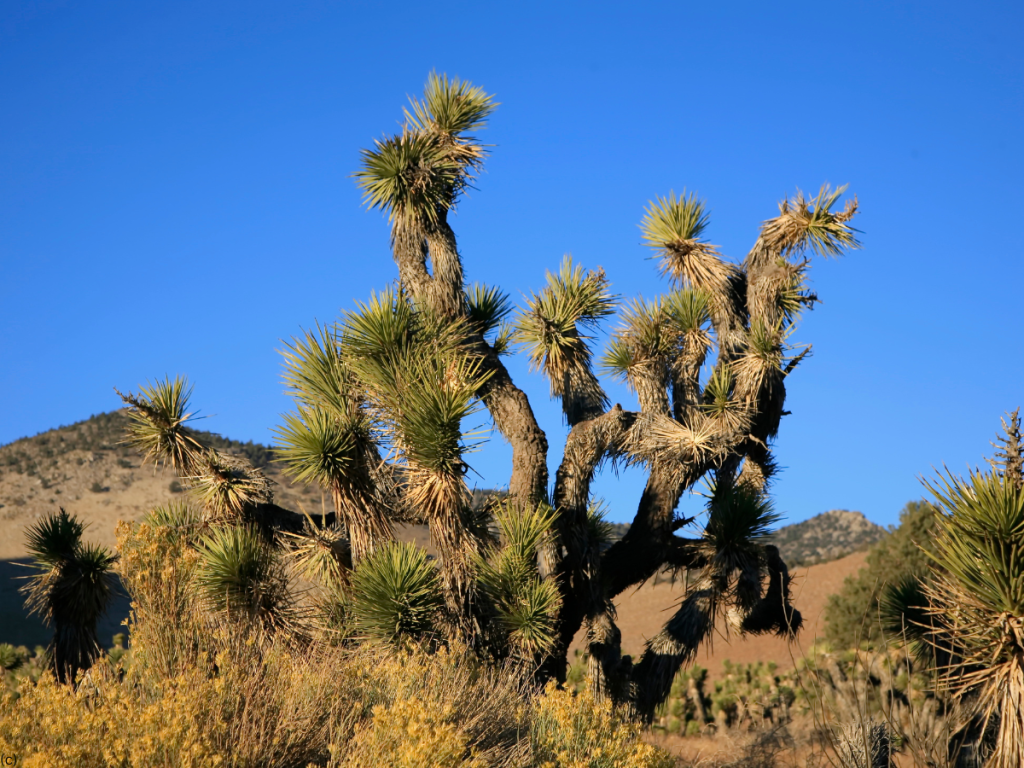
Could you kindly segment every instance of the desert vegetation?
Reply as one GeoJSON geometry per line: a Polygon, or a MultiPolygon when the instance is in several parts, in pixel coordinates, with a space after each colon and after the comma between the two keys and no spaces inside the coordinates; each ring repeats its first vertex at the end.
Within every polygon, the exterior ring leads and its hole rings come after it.
{"type": "MultiPolygon", "coordinates": [[[[907,509],[904,526],[931,525],[930,545],[892,535],[882,545],[914,555],[911,568],[856,587],[862,626],[876,613],[878,629],[861,648],[816,648],[789,674],[764,665],[731,669],[712,686],[692,661],[719,625],[738,633],[796,635],[802,618],[791,602],[789,569],[768,535],[778,518],[771,503],[772,445],[786,410],[786,381],[810,352],[789,343],[802,311],[818,301],[806,282],[811,256],[834,257],[855,246],[855,198],[840,208],[841,188],[783,200],[741,263],[729,261],[706,238],[708,210],[694,193],[655,198],[640,225],[669,289],[653,300],[624,300],[613,294],[609,275],[566,258],[518,310],[498,287],[467,283],[449,214],[481,168],[488,150],[475,137],[497,106],[492,96],[464,81],[431,74],[422,98],[410,101],[401,130],[365,148],[356,178],[370,207],[386,213],[399,280],[332,323],[305,331],[284,350],[284,378],[296,404],[278,428],[274,457],[192,430],[189,383],[182,377],[159,380],[122,395],[129,417],[126,439],[146,460],[173,468],[181,494],[172,502],[118,528],[116,553],[87,543],[75,515],[61,509],[40,520],[28,533],[36,574],[24,587],[29,606],[52,622],[56,638],[46,655],[0,648],[6,670],[28,669],[4,696],[0,749],[37,766],[588,766],[669,766],[674,758],[650,741],[654,732],[693,736],[777,731],[804,717],[828,758],[845,766],[888,765],[897,749],[924,765],[957,765],[969,758],[999,768],[1024,764],[1024,581],[1018,555],[1024,524],[1019,418],[1010,416],[991,472],[937,479],[930,503],[907,509]],[[636,660],[622,653],[613,598],[666,570],[688,585],[679,605],[636,660]],[[554,479],[548,476],[548,439],[501,359],[517,351],[525,353],[561,405],[569,436],[554,479]],[[471,451],[486,435],[465,431],[467,417],[484,410],[514,452],[508,486],[475,501],[466,481],[471,451]],[[627,530],[616,537],[590,489],[595,473],[609,461],[641,466],[649,478],[627,530]],[[127,649],[102,652],[94,629],[116,572],[132,600],[127,649]],[[265,469],[273,457],[294,481],[322,490],[332,509],[316,515],[282,506],[265,469]],[[624,380],[640,403],[635,412],[610,403],[598,373],[624,380]],[[681,517],[678,500],[702,481],[708,486],[706,517],[681,517]],[[395,536],[398,525],[426,524],[436,556],[395,536]],[[595,328],[618,312],[609,346],[595,359],[595,328]],[[567,654],[575,636],[584,637],[583,654],[573,667],[567,654]]],[[[761,738],[735,760],[778,761],[761,738]]]]}
{"type": "Polygon", "coordinates": [[[783,201],[741,265],[729,262],[703,237],[709,214],[696,194],[656,198],[640,226],[673,290],[651,301],[620,302],[603,270],[589,270],[567,258],[516,313],[500,288],[467,284],[449,214],[482,165],[487,151],[471,133],[483,127],[496,106],[491,96],[469,83],[431,75],[423,99],[411,101],[401,133],[374,142],[355,177],[371,206],[387,213],[400,284],[372,296],[333,325],[319,326],[294,340],[285,353],[285,378],[297,407],[278,429],[279,453],[288,473],[331,494],[335,513],[316,524],[277,506],[265,476],[253,463],[201,443],[187,427],[189,386],[181,379],[162,381],[123,397],[134,419],[131,437],[149,459],[170,463],[189,487],[203,525],[215,527],[199,548],[210,569],[217,557],[245,550],[269,582],[247,610],[266,628],[293,609],[279,569],[288,552],[324,596],[331,617],[343,607],[364,634],[395,640],[395,626],[416,640],[458,641],[495,664],[512,660],[537,666],[539,679],[564,680],[568,643],[583,628],[594,690],[648,720],[668,693],[673,678],[710,633],[718,616],[727,614],[738,631],[793,633],[801,619],[789,603],[787,567],[765,537],[776,518],[766,487],[775,469],[770,446],[785,410],[785,384],[810,348],[793,355],[788,342],[802,311],[817,300],[807,286],[808,255],[836,256],[857,244],[850,224],[857,202],[837,208],[842,189],[783,201]],[[611,598],[666,566],[695,573],[695,588],[635,663],[620,653],[611,598]],[[506,497],[477,511],[469,503],[467,454],[480,436],[462,433],[464,420],[482,406],[514,451],[506,497]],[[560,468],[549,485],[546,436],[500,358],[522,348],[560,401],[570,433],[560,468]],[[607,460],[643,465],[650,477],[627,534],[612,545],[589,490],[594,473],[607,460]],[[676,514],[679,497],[705,478],[711,482],[706,525],[695,539],[677,535],[694,521],[676,514]],[[439,557],[433,565],[394,542],[395,524],[405,519],[426,522],[439,557]],[[611,406],[596,374],[599,369],[625,380],[641,403],[636,412],[611,406]],[[595,362],[591,330],[621,307],[620,323],[604,356],[595,362]],[[369,613],[393,605],[390,621],[369,613]]]}
{"type": "MultiPolygon", "coordinates": [[[[474,135],[497,106],[490,95],[468,83],[432,74],[422,100],[411,101],[401,133],[374,142],[356,175],[369,206],[386,212],[400,284],[370,297],[337,323],[304,333],[285,352],[285,378],[297,405],[279,429],[278,453],[286,472],[329,493],[335,511],[317,521],[278,506],[266,474],[248,457],[216,447],[188,427],[190,386],[182,379],[164,380],[123,396],[132,420],[128,438],[148,460],[172,466],[189,495],[120,537],[117,568],[133,600],[130,670],[172,681],[195,674],[223,685],[219,654],[225,667],[246,674],[278,654],[316,654],[347,645],[460,653],[465,667],[515,671],[535,685],[566,680],[568,644],[581,628],[586,634],[590,694],[578,706],[610,707],[607,717],[650,720],[669,695],[674,677],[709,636],[718,616],[727,616],[737,631],[794,633],[801,617],[790,605],[788,568],[766,537],[776,517],[766,490],[775,468],[770,447],[785,409],[785,381],[810,350],[793,354],[788,342],[801,312],[817,300],[806,284],[809,253],[833,257],[854,246],[855,200],[838,210],[841,189],[784,200],[742,263],[728,262],[704,237],[709,214],[696,194],[659,196],[649,207],[640,228],[672,290],[652,301],[621,302],[605,273],[566,260],[516,313],[500,288],[464,283],[462,259],[447,217],[487,156],[474,135]],[[620,652],[611,598],[667,567],[692,574],[693,590],[635,663],[620,652]],[[466,483],[467,453],[480,436],[462,432],[464,419],[482,406],[514,451],[507,493],[475,509],[466,483]],[[561,403],[570,438],[552,485],[547,475],[547,438],[500,358],[522,348],[561,403]],[[593,475],[606,460],[642,465],[650,477],[627,533],[614,544],[590,491],[593,475]],[[698,537],[677,535],[695,521],[675,513],[681,495],[709,477],[708,517],[698,537]],[[394,539],[395,525],[406,520],[427,523],[437,561],[394,539]],[[638,396],[639,412],[611,406],[596,371],[623,379],[638,396]],[[620,323],[604,356],[594,361],[592,330],[621,307],[620,323]],[[311,587],[300,595],[297,578],[311,587]]],[[[35,603],[59,606],[56,576],[72,565],[42,570],[35,603]]],[[[89,664],[85,655],[70,665],[53,656],[60,681],[89,664]]],[[[415,712],[393,711],[397,728],[411,729],[415,712]]],[[[576,761],[552,746],[547,762],[576,761]]],[[[104,581],[93,579],[96,601],[104,581]]]]}

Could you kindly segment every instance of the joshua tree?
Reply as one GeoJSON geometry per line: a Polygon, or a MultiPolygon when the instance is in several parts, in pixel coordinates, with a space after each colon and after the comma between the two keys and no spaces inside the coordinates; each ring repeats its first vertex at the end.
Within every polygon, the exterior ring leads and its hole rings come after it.
{"type": "MultiPolygon", "coordinates": [[[[809,353],[809,346],[794,356],[788,342],[800,313],[818,300],[806,286],[809,253],[832,257],[857,244],[851,224],[857,201],[836,208],[843,188],[784,200],[741,263],[728,262],[704,236],[710,217],[696,194],[656,198],[640,226],[672,289],[652,302],[619,303],[603,270],[588,270],[567,258],[514,316],[508,297],[497,288],[467,283],[449,215],[488,154],[472,133],[483,127],[496,106],[492,96],[464,81],[431,74],[422,100],[412,100],[400,133],[374,141],[355,176],[369,206],[386,212],[399,285],[375,295],[336,323],[296,338],[285,353],[285,378],[298,407],[278,431],[281,458],[294,476],[329,490],[337,513],[318,527],[276,507],[260,472],[200,446],[185,425],[185,384],[166,381],[125,398],[136,420],[132,438],[155,458],[167,459],[208,508],[211,519],[253,521],[269,534],[282,527],[304,540],[296,551],[343,594],[355,567],[353,610],[371,594],[388,595],[405,579],[417,595],[429,594],[423,560],[393,548],[394,521],[425,521],[437,550],[438,630],[460,638],[488,655],[527,654],[549,675],[564,676],[567,649],[576,632],[585,628],[595,686],[649,715],[722,615],[739,631],[792,633],[801,619],[790,605],[787,567],[764,537],[774,519],[767,487],[776,470],[771,451],[785,407],[785,379],[809,353]],[[635,664],[621,655],[612,599],[664,568],[694,572],[689,591],[676,612],[635,664]],[[462,433],[465,418],[482,406],[514,452],[505,499],[482,510],[473,509],[465,479],[468,452],[482,436],[462,433]],[[649,476],[626,536],[612,545],[591,497],[592,479],[607,460],[644,466],[649,476]],[[547,473],[548,441],[524,392],[516,386],[500,358],[522,348],[560,401],[568,429],[566,449],[552,483],[547,473]],[[676,512],[681,496],[704,478],[712,486],[704,532],[691,539],[676,534],[694,520],[676,512]],[[596,369],[623,379],[637,395],[639,411],[610,405],[596,369]],[[593,330],[621,306],[619,325],[603,358],[595,364],[593,330]]],[[[357,626],[397,626],[365,618],[357,626]]]]}
{"type": "Polygon", "coordinates": [[[85,544],[80,540],[85,526],[62,508],[58,512],[47,516],[26,531],[28,550],[34,560],[33,566],[37,572],[22,589],[31,613],[38,613],[49,624],[54,625],[54,635],[50,650],[52,666],[59,682],[73,682],[79,670],[88,669],[101,651],[97,635],[97,622],[106,609],[111,594],[114,556],[101,546],[85,544]]]}

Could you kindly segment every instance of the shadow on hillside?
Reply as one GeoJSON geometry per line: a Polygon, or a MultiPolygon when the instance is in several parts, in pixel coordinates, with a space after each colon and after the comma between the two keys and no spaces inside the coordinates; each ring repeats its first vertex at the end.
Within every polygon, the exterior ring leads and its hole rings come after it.
{"type": "MultiPolygon", "coordinates": [[[[30,561],[27,557],[13,560],[0,560],[0,643],[9,643],[16,646],[23,645],[32,648],[38,645],[47,645],[52,637],[52,629],[45,626],[38,616],[29,616],[24,605],[24,597],[18,590],[24,583],[23,577],[31,574],[31,570],[25,567],[30,561]]],[[[129,598],[122,588],[119,578],[116,577],[114,594],[107,612],[99,623],[98,632],[100,643],[105,648],[110,648],[114,634],[126,631],[121,622],[128,617],[130,606],[129,598]]]]}

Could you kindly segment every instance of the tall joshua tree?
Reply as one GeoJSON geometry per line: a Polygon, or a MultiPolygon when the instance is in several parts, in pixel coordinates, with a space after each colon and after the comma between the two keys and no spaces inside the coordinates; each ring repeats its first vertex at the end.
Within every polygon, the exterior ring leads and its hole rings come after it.
{"type": "MultiPolygon", "coordinates": [[[[694,194],[656,198],[641,222],[643,240],[654,250],[671,290],[651,302],[638,300],[621,306],[605,273],[566,260],[513,316],[508,297],[496,288],[467,282],[449,215],[488,154],[475,137],[497,106],[492,96],[465,81],[431,74],[422,100],[412,99],[401,130],[364,150],[356,179],[369,206],[386,212],[399,286],[373,296],[335,324],[295,340],[286,352],[286,379],[298,406],[277,433],[286,470],[331,492],[337,514],[331,524],[348,534],[352,561],[321,572],[386,564],[391,575],[405,562],[422,572],[423,563],[392,548],[394,520],[426,521],[437,549],[444,627],[486,653],[531,655],[549,675],[564,676],[567,648],[578,631],[585,628],[595,686],[649,716],[668,692],[674,673],[691,658],[722,615],[739,631],[792,633],[801,621],[789,602],[789,574],[777,551],[763,538],[775,518],[767,492],[775,467],[770,449],[785,411],[785,381],[810,349],[794,354],[788,341],[801,312],[817,301],[806,285],[809,255],[836,256],[857,244],[851,225],[857,201],[837,207],[843,188],[783,200],[742,263],[729,262],[704,236],[710,220],[704,202],[694,194]],[[635,663],[621,655],[612,599],[665,567],[696,572],[678,610],[635,663]],[[506,498],[497,508],[473,510],[466,482],[467,456],[480,436],[462,433],[464,419],[481,407],[514,450],[506,498]],[[649,476],[626,537],[609,546],[591,497],[592,478],[609,459],[643,466],[649,476]],[[553,483],[547,472],[548,441],[525,394],[513,381],[501,357],[523,349],[561,403],[569,437],[553,483]],[[681,496],[706,477],[712,486],[704,533],[691,539],[676,534],[694,520],[676,511],[681,496]],[[597,372],[623,379],[637,395],[638,411],[610,404],[597,372]],[[594,330],[619,310],[619,324],[603,357],[595,361],[594,330]]],[[[236,482],[261,491],[225,514],[262,519],[268,527],[295,527],[295,517],[276,507],[249,470],[230,475],[227,458],[192,445],[180,401],[174,408],[154,405],[172,386],[167,382],[126,399],[136,419],[135,442],[173,463],[196,490],[236,482]]],[[[305,554],[330,537],[322,529],[308,532],[305,554]]],[[[427,581],[409,571],[419,593],[427,581]]]]}

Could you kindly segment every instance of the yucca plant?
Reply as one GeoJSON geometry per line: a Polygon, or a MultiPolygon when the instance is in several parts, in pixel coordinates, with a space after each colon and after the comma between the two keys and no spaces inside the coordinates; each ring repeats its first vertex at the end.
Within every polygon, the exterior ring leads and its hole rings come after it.
{"type": "Polygon", "coordinates": [[[74,682],[79,671],[89,668],[102,651],[97,636],[97,623],[107,607],[113,590],[113,566],[117,557],[101,546],[82,542],[82,535],[85,526],[62,508],[56,513],[51,513],[30,527],[26,533],[28,551],[33,560],[31,567],[36,571],[21,589],[30,612],[40,615],[46,623],[55,627],[50,656],[55,674],[60,682],[74,682]]]}
{"type": "Polygon", "coordinates": [[[934,648],[941,682],[957,699],[973,699],[982,719],[980,734],[993,733],[991,753],[985,764],[988,768],[1007,768],[1024,764],[1024,559],[1024,482],[1021,464],[1019,417],[1015,410],[1007,424],[991,472],[971,471],[966,479],[947,473],[927,485],[944,513],[939,519],[933,571],[919,589],[927,602],[917,635],[934,648]]]}
{"type": "Polygon", "coordinates": [[[492,631],[503,651],[534,662],[551,648],[556,640],[556,621],[561,597],[554,582],[540,578],[538,553],[551,538],[556,512],[543,503],[532,509],[521,509],[513,502],[504,501],[495,508],[494,516],[500,529],[501,546],[494,545],[478,558],[477,567],[482,593],[489,609],[485,614],[492,624],[492,631]]]}
{"type": "Polygon", "coordinates": [[[592,370],[590,338],[584,331],[596,327],[601,319],[613,313],[615,301],[608,289],[608,282],[603,271],[589,272],[566,256],[557,275],[548,272],[546,289],[527,298],[527,306],[518,315],[513,339],[528,349],[532,369],[543,370],[550,383],[552,396],[561,399],[566,420],[570,426],[603,413],[609,402],[592,370]]]}
{"type": "Polygon", "coordinates": [[[387,470],[379,452],[379,441],[365,393],[361,390],[349,365],[343,360],[336,332],[327,328],[319,328],[317,334],[308,333],[292,342],[284,353],[286,368],[285,380],[298,403],[298,413],[286,415],[284,424],[277,429],[279,456],[285,465],[285,473],[307,483],[315,483],[330,493],[336,510],[348,535],[352,559],[357,562],[371,551],[374,545],[392,539],[394,535],[391,519],[386,510],[391,493],[387,470]]]}
{"type": "Polygon", "coordinates": [[[285,381],[297,404],[278,431],[280,457],[291,475],[329,490],[336,511],[316,531],[275,505],[251,468],[225,479],[208,477],[227,460],[209,456],[188,441],[184,386],[162,385],[126,399],[138,424],[133,439],[142,449],[177,466],[210,523],[255,521],[267,542],[288,543],[312,572],[350,586],[338,600],[357,607],[364,634],[390,638],[406,633],[463,641],[485,656],[533,658],[544,677],[564,678],[568,645],[583,628],[597,690],[622,700],[648,718],[720,614],[741,631],[795,632],[800,622],[788,599],[789,572],[762,534],[773,521],[767,487],[776,469],[771,447],[786,409],[785,380],[809,354],[789,345],[802,311],[817,300],[807,285],[810,256],[835,256],[855,246],[855,200],[839,209],[842,187],[784,201],[743,260],[728,259],[710,240],[711,210],[694,192],[655,198],[641,218],[641,234],[670,284],[666,293],[621,304],[605,271],[565,258],[513,316],[508,298],[498,287],[465,283],[462,258],[449,215],[481,171],[488,149],[476,138],[498,106],[490,94],[465,80],[432,73],[422,96],[407,107],[401,129],[366,148],[355,176],[369,206],[386,214],[399,284],[358,304],[335,325],[322,326],[292,342],[285,351],[285,381]],[[659,637],[635,664],[621,656],[613,599],[666,567],[694,572],[694,586],[659,637]],[[608,460],[642,467],[649,476],[626,536],[611,544],[594,511],[592,478],[608,460]],[[474,510],[465,478],[480,432],[480,408],[513,449],[506,504],[474,510]],[[558,399],[569,430],[555,477],[549,478],[548,438],[501,358],[522,349],[558,399]],[[681,497],[709,477],[716,487],[705,534],[685,539],[678,532],[693,521],[676,511],[681,497]],[[438,555],[430,565],[393,543],[393,528],[400,521],[427,522],[438,555]],[[624,379],[638,396],[636,410],[610,404],[597,367],[624,379]],[[415,606],[437,588],[444,603],[414,611],[415,620],[400,619],[404,588],[415,606]],[[603,322],[622,309],[606,354],[597,349],[603,322]],[[355,570],[339,556],[346,541],[355,570]],[[382,617],[371,618],[378,598],[386,609],[382,617]],[[394,576],[371,580],[383,568],[394,576]]]}
{"type": "Polygon", "coordinates": [[[423,550],[411,544],[400,542],[394,542],[381,547],[359,565],[352,574],[351,608],[357,630],[366,636],[387,642],[400,643],[406,640],[424,640],[435,634],[440,635],[443,622],[442,610],[444,603],[440,593],[440,582],[436,571],[423,550]]]}
{"type": "Polygon", "coordinates": [[[139,394],[117,392],[127,407],[131,423],[125,440],[144,453],[144,461],[171,465],[188,491],[204,523],[246,522],[258,525],[268,533],[282,529],[295,531],[301,529],[302,517],[275,505],[271,485],[264,474],[243,457],[226,454],[204,445],[197,435],[184,424],[195,416],[187,410],[192,388],[185,377],[168,378],[141,387],[139,394]]]}
{"type": "Polygon", "coordinates": [[[258,530],[248,525],[231,525],[213,528],[198,545],[200,557],[196,574],[196,584],[204,605],[211,615],[269,636],[284,630],[292,634],[301,629],[300,619],[279,552],[269,544],[258,530]]]}

